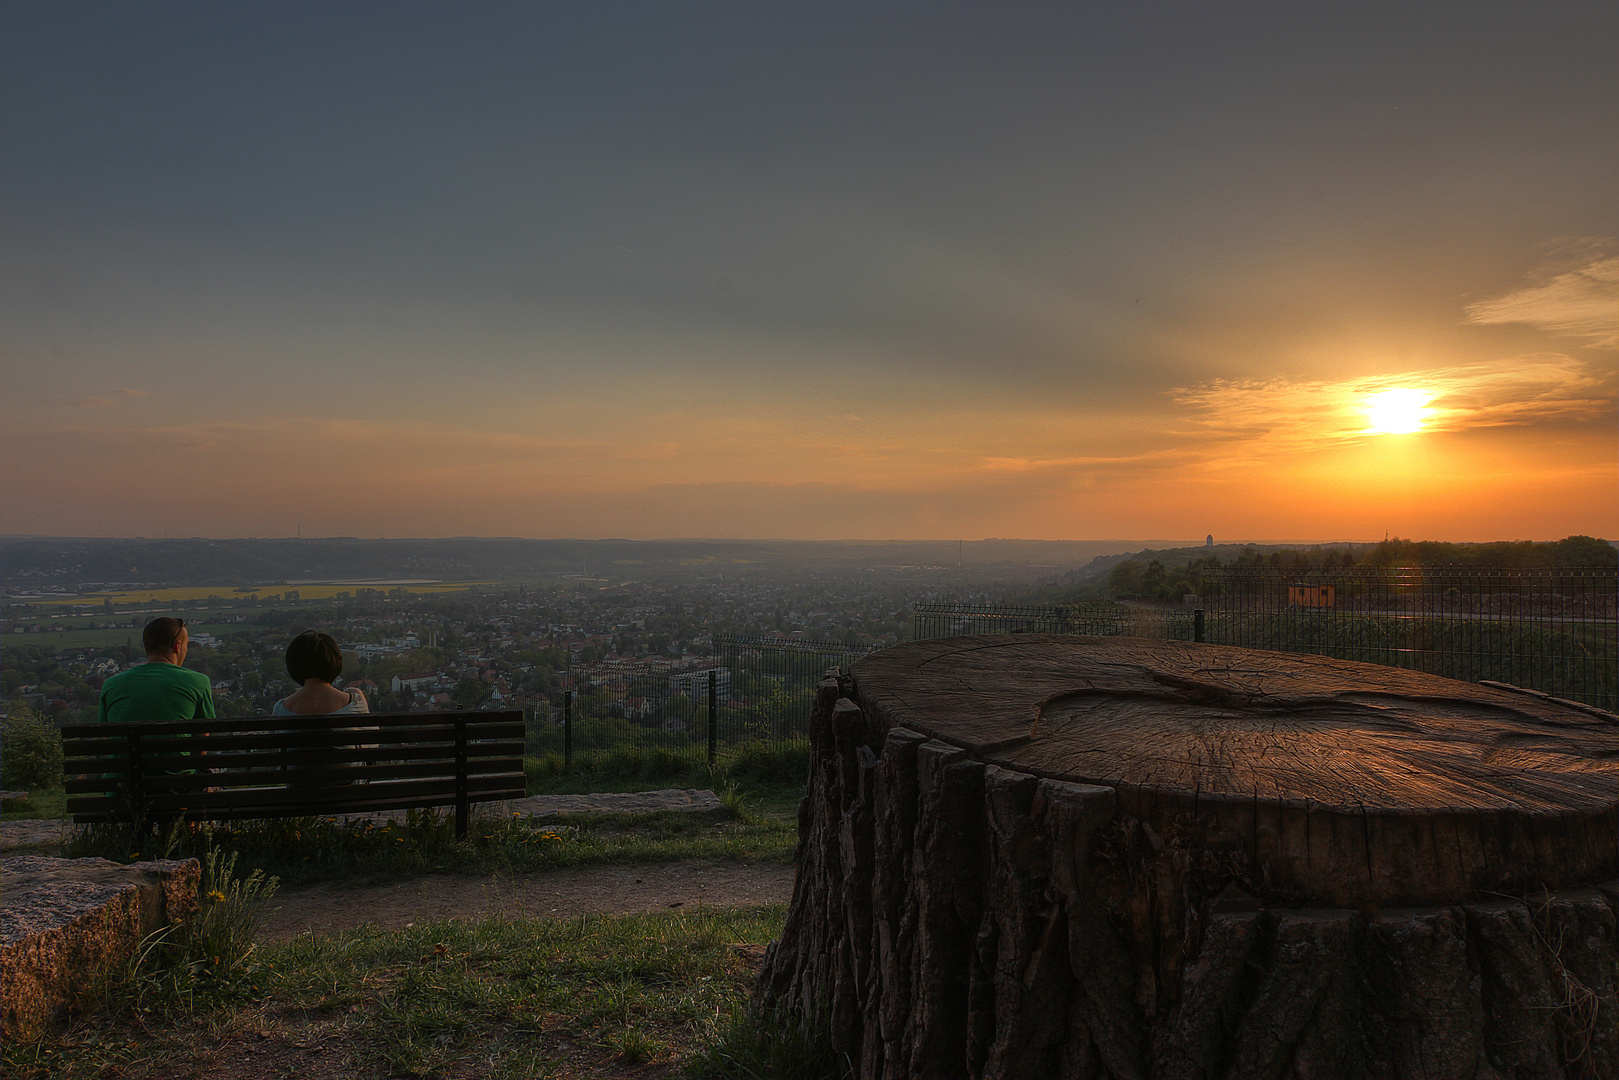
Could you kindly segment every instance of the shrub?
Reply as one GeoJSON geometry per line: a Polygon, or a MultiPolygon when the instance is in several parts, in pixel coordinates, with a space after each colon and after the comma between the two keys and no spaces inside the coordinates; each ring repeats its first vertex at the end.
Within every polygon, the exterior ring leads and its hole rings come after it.
{"type": "Polygon", "coordinates": [[[63,750],[60,729],[29,708],[6,717],[0,730],[0,780],[0,786],[10,789],[54,790],[63,786],[63,750]]]}

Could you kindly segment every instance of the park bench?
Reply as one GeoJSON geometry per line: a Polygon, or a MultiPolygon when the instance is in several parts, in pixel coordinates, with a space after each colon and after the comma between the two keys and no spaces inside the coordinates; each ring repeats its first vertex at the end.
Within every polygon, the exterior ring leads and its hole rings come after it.
{"type": "Polygon", "coordinates": [[[297,717],[257,717],[63,725],[67,807],[77,823],[131,822],[144,827],[172,821],[214,821],[366,814],[399,809],[455,807],[457,838],[466,837],[472,803],[523,798],[525,781],[522,765],[525,729],[521,710],[297,717]]]}

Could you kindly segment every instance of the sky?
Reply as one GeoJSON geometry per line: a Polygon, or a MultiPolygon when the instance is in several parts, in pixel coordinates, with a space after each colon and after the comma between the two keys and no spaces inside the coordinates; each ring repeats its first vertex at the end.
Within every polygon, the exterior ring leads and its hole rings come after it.
{"type": "Polygon", "coordinates": [[[1158,539],[1289,542],[1406,538],[1473,541],[1619,535],[1619,8],[1613,3],[1100,4],[1014,3],[131,3],[13,0],[0,7],[0,494],[6,533],[93,536],[401,536],[1158,539]],[[1375,394],[1402,390],[1415,431],[1389,432],[1375,394]]]}

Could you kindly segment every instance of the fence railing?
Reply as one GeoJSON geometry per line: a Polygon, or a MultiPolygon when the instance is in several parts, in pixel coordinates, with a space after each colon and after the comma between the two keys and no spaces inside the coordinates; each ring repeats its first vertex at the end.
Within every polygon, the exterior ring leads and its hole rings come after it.
{"type": "MultiPolygon", "coordinates": [[[[1619,700],[1619,570],[1546,571],[1366,570],[1358,568],[1291,570],[1264,567],[1206,570],[1193,605],[1093,601],[1063,605],[921,603],[914,606],[914,639],[985,633],[1043,633],[1148,637],[1317,654],[1415,669],[1467,681],[1497,680],[1615,711],[1619,700]]],[[[647,751],[711,766],[758,748],[803,742],[815,688],[828,669],[845,668],[871,649],[829,641],[716,635],[711,655],[670,669],[621,662],[571,666],[567,683],[529,724],[529,753],[560,753],[570,764],[576,756],[647,751]]]]}
{"type": "Polygon", "coordinates": [[[1466,681],[1497,680],[1612,710],[1619,704],[1619,569],[1562,570],[1324,569],[1245,568],[1206,569],[1194,606],[1100,602],[1045,606],[936,603],[915,607],[914,635],[917,639],[994,632],[1118,635],[1201,641],[1272,650],[1318,654],[1420,670],[1466,681]]]}
{"type": "Polygon", "coordinates": [[[1081,603],[1045,606],[1005,604],[919,603],[913,606],[913,640],[991,633],[1045,633],[1108,636],[1134,636],[1176,640],[1193,640],[1195,618],[1193,610],[1153,605],[1131,605],[1110,601],[1089,601],[1081,603]]]}
{"type": "Polygon", "coordinates": [[[716,636],[710,657],[670,668],[625,663],[576,665],[568,670],[568,686],[549,703],[548,714],[530,723],[529,754],[559,753],[570,767],[576,755],[599,755],[615,752],[652,753],[712,765],[750,750],[807,740],[807,722],[816,687],[828,670],[845,667],[871,649],[837,642],[728,635],[716,636]]]}
{"type": "Polygon", "coordinates": [[[1505,570],[1334,568],[1291,570],[1268,568],[1220,568],[1203,572],[1200,604],[1205,613],[1204,641],[1258,648],[1326,655],[1419,670],[1466,681],[1497,680],[1614,711],[1619,670],[1619,569],[1505,570]]]}

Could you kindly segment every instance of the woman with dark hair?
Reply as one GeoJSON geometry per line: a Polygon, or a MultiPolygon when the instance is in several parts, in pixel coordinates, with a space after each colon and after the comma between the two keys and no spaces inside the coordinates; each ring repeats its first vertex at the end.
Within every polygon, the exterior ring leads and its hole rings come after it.
{"type": "Polygon", "coordinates": [[[286,650],[286,667],[292,679],[300,684],[299,689],[274,704],[273,716],[304,715],[369,714],[369,704],[360,689],[338,690],[331,685],[341,672],[343,664],[342,655],[334,639],[326,634],[311,630],[296,636],[286,650]]]}

